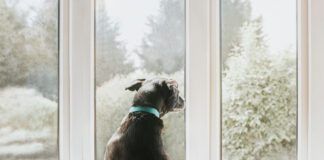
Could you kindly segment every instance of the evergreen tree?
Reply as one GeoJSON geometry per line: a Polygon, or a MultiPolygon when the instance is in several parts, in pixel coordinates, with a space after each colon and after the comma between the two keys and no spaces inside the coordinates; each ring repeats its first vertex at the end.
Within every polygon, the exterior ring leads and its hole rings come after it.
{"type": "MultiPolygon", "coordinates": [[[[142,43],[141,47],[137,52],[144,62],[144,68],[150,71],[157,72],[173,73],[174,72],[183,69],[185,60],[185,1],[181,0],[161,0],[159,15],[150,17],[148,21],[151,31],[145,38],[142,43]]],[[[250,21],[251,11],[250,0],[241,1],[243,0],[222,0],[222,51],[223,62],[225,62],[231,49],[239,40],[239,30],[245,22],[250,21]]]]}
{"type": "Polygon", "coordinates": [[[15,4],[8,7],[5,0],[0,0],[0,8],[1,6],[0,15],[0,32],[1,40],[0,47],[0,74],[2,75],[0,79],[0,87],[9,86],[26,86],[34,88],[40,91],[45,96],[53,100],[57,100],[58,88],[58,7],[58,1],[51,1],[45,2],[39,10],[30,10],[26,11],[26,14],[33,12],[40,13],[32,20],[28,20],[23,17],[23,14],[18,15],[19,11],[15,4]]]}
{"type": "Polygon", "coordinates": [[[127,74],[133,70],[133,66],[130,64],[125,62],[126,60],[126,50],[124,46],[121,42],[117,40],[119,27],[111,21],[107,14],[105,6],[104,0],[97,0],[96,23],[96,85],[99,86],[106,81],[112,78],[118,74],[127,74]]]}
{"type": "Polygon", "coordinates": [[[248,23],[240,29],[241,40],[237,46],[231,51],[233,56],[228,59],[227,64],[228,68],[224,72],[222,83],[223,83],[223,109],[222,116],[223,125],[222,127],[224,155],[226,159],[236,160],[257,159],[295,159],[296,147],[296,113],[297,109],[296,76],[296,57],[293,51],[286,51],[279,54],[269,53],[268,48],[264,41],[262,33],[261,19],[248,23]]]}
{"type": "Polygon", "coordinates": [[[153,16],[148,19],[148,24],[152,31],[148,34],[146,36],[142,43],[140,50],[137,51],[139,55],[144,61],[144,68],[150,71],[159,73],[163,72],[168,73],[173,73],[180,70],[184,68],[185,56],[185,12],[184,8],[185,0],[161,0],[160,4],[160,8],[159,12],[157,16],[153,16]]]}
{"type": "Polygon", "coordinates": [[[8,7],[5,0],[0,0],[0,40],[1,38],[0,47],[0,87],[4,87],[10,85],[19,85],[24,84],[26,80],[27,68],[27,64],[26,60],[27,54],[23,51],[25,51],[25,42],[26,40],[24,34],[23,36],[24,23],[22,19],[16,15],[14,9],[10,7],[8,7]]]}
{"type": "Polygon", "coordinates": [[[45,97],[50,98],[53,100],[57,100],[58,96],[58,83],[59,79],[58,73],[59,67],[59,51],[58,53],[59,48],[58,21],[59,17],[58,10],[58,1],[45,1],[40,10],[36,10],[37,13],[39,13],[31,25],[25,33],[28,38],[27,44],[31,47],[28,48],[29,58],[31,62],[27,82],[29,87],[35,88],[42,93],[45,97]]]}
{"type": "Polygon", "coordinates": [[[251,13],[251,5],[249,0],[222,0],[221,3],[221,34],[222,38],[221,41],[222,56],[223,66],[225,67],[226,62],[227,58],[232,55],[230,55],[232,47],[236,45],[240,41],[239,32],[244,23],[250,21],[251,13]]]}

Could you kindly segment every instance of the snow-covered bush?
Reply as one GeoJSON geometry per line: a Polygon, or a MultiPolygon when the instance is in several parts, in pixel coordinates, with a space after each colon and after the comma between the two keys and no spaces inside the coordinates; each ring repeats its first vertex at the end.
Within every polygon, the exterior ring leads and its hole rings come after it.
{"type": "Polygon", "coordinates": [[[296,159],[296,113],[297,109],[296,68],[296,53],[292,51],[287,51],[280,53],[269,53],[262,34],[262,25],[257,19],[256,21],[248,23],[241,28],[241,43],[237,46],[233,47],[231,55],[234,55],[226,61],[228,67],[223,73],[223,120],[223,146],[225,159],[236,160],[285,159],[284,160],[296,159]]]}
{"type": "MultiPolygon", "coordinates": [[[[180,71],[170,75],[164,74],[158,74],[149,73],[145,71],[138,71],[125,75],[118,75],[103,84],[101,87],[97,88],[96,99],[96,120],[97,146],[96,150],[97,154],[97,160],[103,159],[104,151],[106,145],[109,139],[115,131],[119,126],[123,117],[127,115],[133,98],[134,92],[126,91],[125,89],[130,83],[136,79],[141,78],[148,78],[159,77],[172,78],[176,80],[179,84],[180,94],[184,95],[184,72],[180,71]]],[[[181,160],[185,160],[185,134],[184,111],[179,112],[167,114],[164,118],[165,129],[163,132],[163,138],[166,149],[172,159],[181,160]]]]}
{"type": "Polygon", "coordinates": [[[58,115],[58,107],[57,103],[45,98],[34,89],[29,89],[13,87],[9,87],[0,89],[0,111],[1,115],[0,122],[0,159],[12,160],[21,158],[42,159],[49,159],[57,157],[57,137],[58,131],[57,127],[58,115]]]}

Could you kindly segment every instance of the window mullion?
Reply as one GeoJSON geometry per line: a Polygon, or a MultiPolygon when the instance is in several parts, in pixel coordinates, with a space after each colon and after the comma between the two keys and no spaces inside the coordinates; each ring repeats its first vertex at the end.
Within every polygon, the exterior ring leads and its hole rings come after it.
{"type": "Polygon", "coordinates": [[[59,154],[61,160],[69,160],[70,158],[70,120],[70,97],[69,90],[70,92],[69,84],[70,86],[69,77],[69,0],[64,1],[62,0],[59,3],[59,16],[60,14],[59,21],[59,40],[60,44],[59,53],[59,69],[60,67],[59,74],[60,79],[59,86],[59,114],[59,154]]]}
{"type": "Polygon", "coordinates": [[[210,40],[210,35],[209,6],[210,0],[202,0],[198,1],[194,0],[187,0],[186,8],[187,8],[187,54],[186,61],[187,65],[186,74],[186,111],[187,139],[186,143],[187,147],[186,151],[188,160],[204,159],[206,160],[210,159],[210,93],[210,54],[210,50],[209,46],[210,40]]]}
{"type": "Polygon", "coordinates": [[[70,3],[70,78],[71,82],[70,87],[70,141],[71,145],[70,152],[70,159],[89,160],[94,159],[94,102],[93,98],[94,90],[93,83],[94,79],[93,60],[94,51],[93,46],[94,40],[93,42],[94,9],[94,0],[87,1],[71,0],[70,3]]]}
{"type": "Polygon", "coordinates": [[[210,97],[211,95],[210,113],[210,140],[211,160],[221,160],[221,68],[221,63],[220,34],[221,36],[220,29],[221,24],[220,19],[220,0],[211,0],[210,11],[210,36],[211,34],[210,41],[210,97]]]}
{"type": "Polygon", "coordinates": [[[298,56],[298,111],[298,138],[297,136],[298,142],[298,159],[302,160],[306,160],[308,155],[308,98],[308,0],[298,0],[297,13],[298,11],[298,56]]]}

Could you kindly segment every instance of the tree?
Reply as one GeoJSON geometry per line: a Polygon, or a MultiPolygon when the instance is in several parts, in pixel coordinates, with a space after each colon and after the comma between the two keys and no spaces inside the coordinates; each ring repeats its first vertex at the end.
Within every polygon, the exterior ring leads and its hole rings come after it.
{"type": "Polygon", "coordinates": [[[27,70],[27,66],[26,57],[28,56],[25,52],[25,43],[26,39],[23,33],[24,25],[23,20],[15,14],[15,12],[13,8],[8,7],[5,0],[0,0],[0,37],[1,41],[0,46],[0,87],[4,87],[10,85],[20,85],[25,83],[26,79],[27,70]]]}
{"type": "Polygon", "coordinates": [[[45,1],[40,9],[34,11],[38,14],[37,15],[31,26],[27,28],[25,33],[28,40],[27,45],[30,46],[27,50],[29,54],[28,58],[31,63],[29,69],[27,80],[27,86],[34,88],[41,92],[44,96],[53,100],[58,100],[58,90],[59,72],[58,74],[59,66],[59,59],[58,61],[59,55],[58,49],[59,51],[58,19],[58,1],[45,1]]]}
{"type": "Polygon", "coordinates": [[[185,2],[182,0],[161,0],[159,13],[157,16],[153,16],[148,19],[148,24],[152,31],[144,38],[140,49],[137,51],[139,56],[145,61],[143,67],[149,71],[160,73],[172,73],[176,71],[184,69],[185,55],[185,13],[184,6],[185,2]]]}
{"type": "Polygon", "coordinates": [[[221,18],[222,18],[221,22],[222,50],[222,56],[223,66],[225,67],[226,62],[227,58],[232,55],[228,55],[233,46],[234,46],[238,43],[240,39],[239,34],[240,36],[239,31],[245,22],[249,22],[251,17],[251,5],[249,0],[222,0],[221,3],[221,18]]]}
{"type": "Polygon", "coordinates": [[[251,160],[268,159],[272,156],[272,159],[294,159],[296,154],[296,112],[297,108],[296,77],[296,61],[294,52],[290,51],[286,51],[282,53],[269,53],[268,49],[263,37],[261,19],[245,24],[240,31],[241,39],[240,43],[230,52],[233,56],[228,59],[227,64],[228,68],[224,71],[223,80],[223,123],[223,141],[224,155],[227,159],[238,160],[251,160]]]}
{"type": "MultiPolygon", "coordinates": [[[[57,10],[57,2],[49,2],[43,5],[42,16],[36,16],[35,23],[31,24],[32,20],[25,18],[28,11],[22,13],[16,6],[20,1],[11,2],[9,6],[5,0],[0,0],[0,75],[0,96],[0,107],[1,117],[0,124],[1,128],[0,139],[0,148],[5,148],[4,152],[0,152],[0,159],[24,159],[28,158],[37,159],[57,159],[58,151],[57,139],[58,123],[58,108],[57,101],[49,100],[41,87],[49,88],[53,87],[50,82],[55,81],[54,85],[57,86],[58,78],[57,74],[58,70],[57,60],[58,54],[58,46],[57,21],[58,17],[57,10]],[[52,78],[40,80],[39,74],[48,75],[54,73],[55,78],[52,78]]],[[[36,13],[41,14],[38,10],[36,13]]]]}
{"type": "Polygon", "coordinates": [[[22,86],[34,88],[41,92],[44,96],[53,100],[57,100],[58,90],[58,1],[43,2],[41,9],[30,10],[26,11],[26,14],[33,12],[37,13],[34,20],[28,20],[23,17],[23,14],[19,14],[18,9],[15,4],[19,4],[19,0],[9,7],[4,0],[0,0],[1,13],[0,16],[0,34],[1,38],[0,49],[0,74],[2,75],[0,79],[0,87],[9,86],[22,86]]]}
{"type": "MultiPolygon", "coordinates": [[[[137,52],[144,62],[143,68],[147,69],[147,70],[159,73],[165,72],[166,73],[171,73],[183,69],[185,58],[185,7],[185,2],[182,0],[161,0],[160,7],[160,11],[157,16],[153,16],[148,19],[148,24],[151,29],[151,33],[147,34],[142,43],[141,47],[137,52]]],[[[232,46],[239,41],[238,31],[245,22],[250,21],[251,10],[250,1],[248,0],[222,0],[222,53],[223,63],[231,55],[227,55],[232,47],[232,46]]]]}
{"type": "Polygon", "coordinates": [[[96,85],[99,86],[113,77],[118,74],[127,74],[133,70],[132,64],[126,63],[126,57],[125,59],[126,50],[122,42],[117,40],[119,27],[111,21],[107,14],[105,6],[104,0],[100,0],[97,2],[96,21],[96,85]]]}

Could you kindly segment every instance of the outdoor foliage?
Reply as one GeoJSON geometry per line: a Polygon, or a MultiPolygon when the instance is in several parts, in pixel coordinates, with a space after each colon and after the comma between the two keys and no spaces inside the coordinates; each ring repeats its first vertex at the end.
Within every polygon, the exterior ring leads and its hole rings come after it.
{"type": "Polygon", "coordinates": [[[125,74],[133,71],[133,67],[131,63],[126,63],[126,51],[125,46],[123,42],[117,40],[119,28],[119,26],[111,21],[107,14],[105,6],[104,7],[105,1],[101,0],[97,0],[96,23],[96,44],[95,42],[96,48],[96,85],[99,86],[103,84],[104,82],[109,80],[118,74],[125,74]]]}
{"type": "Polygon", "coordinates": [[[27,57],[27,53],[25,51],[25,45],[26,39],[23,33],[24,26],[23,21],[21,18],[15,15],[15,11],[7,6],[5,0],[0,0],[0,48],[0,87],[3,87],[7,85],[14,85],[18,84],[19,85],[23,84],[26,80],[27,73],[29,64],[25,61],[27,57]]]}
{"type": "Polygon", "coordinates": [[[32,160],[53,159],[58,155],[57,136],[57,125],[58,121],[57,112],[58,110],[57,103],[42,96],[40,93],[33,89],[28,89],[17,87],[9,87],[0,90],[0,111],[1,115],[0,122],[0,159],[13,160],[21,159],[28,160],[28,159],[32,160]]]}
{"type": "MultiPolygon", "coordinates": [[[[185,46],[185,33],[186,29],[185,22],[185,0],[161,0],[159,14],[155,16],[151,16],[148,21],[148,26],[152,29],[144,38],[141,46],[137,51],[144,63],[143,68],[156,73],[173,73],[179,70],[183,69],[184,64],[185,46]]],[[[251,8],[249,0],[222,0],[222,47],[223,56],[222,57],[225,61],[229,56],[231,47],[235,44],[239,43],[239,31],[245,21],[249,21],[251,16],[251,8]]]]}
{"type": "MultiPolygon", "coordinates": [[[[148,78],[161,77],[172,78],[176,80],[179,84],[180,94],[184,95],[184,84],[183,80],[184,76],[183,70],[170,75],[166,74],[155,74],[150,72],[142,71],[137,71],[126,75],[118,75],[113,78],[102,85],[101,87],[97,88],[96,113],[96,123],[97,133],[96,137],[97,143],[97,159],[99,160],[103,159],[104,151],[106,145],[109,139],[119,126],[124,116],[126,116],[131,105],[134,93],[135,92],[126,91],[125,88],[132,82],[136,79],[141,78],[148,78]]],[[[163,117],[165,127],[163,131],[163,139],[165,147],[168,153],[172,159],[177,160],[185,160],[185,138],[184,111],[178,112],[170,113],[163,117]]]]}
{"type": "Polygon", "coordinates": [[[39,12],[30,26],[28,26],[25,32],[27,39],[26,43],[27,47],[28,56],[24,61],[28,60],[30,64],[30,67],[28,67],[27,84],[25,84],[29,87],[35,88],[39,91],[45,96],[53,100],[57,100],[58,98],[58,61],[59,56],[58,29],[58,4],[57,0],[53,0],[49,1],[45,1],[41,9],[35,9],[35,12],[39,12]]]}
{"type": "MultiPolygon", "coordinates": [[[[229,56],[230,58],[230,50],[232,49],[233,45],[237,45],[238,44],[240,39],[240,35],[239,32],[244,23],[250,21],[251,17],[251,9],[252,11],[251,5],[249,0],[221,0],[221,11],[222,21],[221,25],[222,47],[222,61],[226,61],[229,56]]],[[[225,68],[226,64],[226,63],[222,64],[225,68]]]]}
{"type": "Polygon", "coordinates": [[[240,30],[241,38],[239,45],[234,46],[231,54],[235,56],[229,58],[227,62],[228,69],[224,70],[223,77],[223,137],[224,155],[226,159],[235,160],[252,160],[269,159],[292,160],[296,158],[296,114],[297,110],[296,87],[296,60],[294,51],[286,51],[282,53],[269,53],[262,34],[262,30],[261,19],[246,23],[240,30]]]}
{"type": "Polygon", "coordinates": [[[47,1],[43,3],[41,8],[29,8],[21,11],[21,0],[13,1],[0,0],[0,93],[0,159],[13,160],[21,159],[28,160],[42,160],[44,159],[53,160],[58,158],[58,136],[58,105],[57,103],[58,95],[58,5],[57,1],[47,1]],[[27,18],[34,14],[33,19],[27,18]]]}
{"type": "Polygon", "coordinates": [[[143,40],[140,48],[137,52],[143,61],[144,65],[143,68],[144,68],[151,72],[162,73],[166,73],[170,74],[183,69],[184,68],[185,42],[185,0],[161,0],[160,5],[159,14],[155,16],[151,16],[148,20],[148,25],[151,29],[150,33],[147,34],[143,40]]]}
{"type": "Polygon", "coordinates": [[[57,1],[46,2],[41,10],[36,8],[34,12],[41,13],[33,20],[24,19],[23,15],[19,14],[18,9],[14,5],[10,7],[5,0],[0,0],[0,36],[1,40],[0,47],[0,87],[11,86],[26,86],[36,88],[47,97],[57,101],[58,85],[58,22],[57,1]]]}

